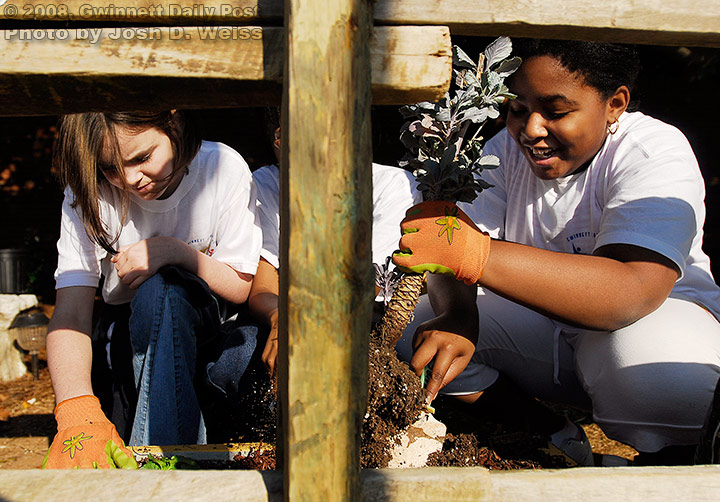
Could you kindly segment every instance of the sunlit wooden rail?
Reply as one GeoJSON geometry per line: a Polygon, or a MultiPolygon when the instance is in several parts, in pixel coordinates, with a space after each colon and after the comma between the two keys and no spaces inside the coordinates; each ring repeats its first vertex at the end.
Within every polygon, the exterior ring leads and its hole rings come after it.
{"type": "Polygon", "coordinates": [[[677,469],[578,469],[559,472],[491,473],[479,468],[391,471],[361,471],[359,467],[359,433],[366,393],[365,369],[372,277],[370,262],[370,104],[401,104],[439,98],[450,86],[450,35],[499,35],[606,40],[639,43],[720,47],[720,10],[716,0],[691,0],[674,4],[657,0],[608,0],[602,3],[580,0],[534,0],[469,2],[465,0],[340,0],[326,3],[318,0],[188,1],[122,0],[96,5],[83,0],[61,2],[7,0],[0,5],[0,115],[49,115],[96,110],[234,107],[283,103],[284,165],[281,187],[282,212],[281,269],[281,328],[290,334],[281,350],[282,432],[282,473],[233,472],[171,473],[0,471],[0,499],[16,501],[65,498],[88,500],[107,496],[108,486],[144,486],[135,496],[176,496],[180,492],[195,500],[381,500],[668,500],[675,499],[716,500],[720,476],[714,466],[677,469]]]}

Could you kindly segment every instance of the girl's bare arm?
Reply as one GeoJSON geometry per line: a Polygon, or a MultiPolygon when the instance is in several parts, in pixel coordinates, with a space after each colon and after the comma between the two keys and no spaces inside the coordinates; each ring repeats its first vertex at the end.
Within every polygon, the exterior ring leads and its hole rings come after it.
{"type": "Polygon", "coordinates": [[[153,237],[128,246],[121,247],[116,255],[111,258],[122,282],[131,288],[136,288],[160,269],[163,265],[177,265],[195,274],[204,280],[215,294],[231,302],[239,304],[247,300],[252,282],[253,275],[238,272],[230,266],[207,255],[172,237],[153,237]]]}
{"type": "Polygon", "coordinates": [[[615,330],[632,323],[653,311],[666,299],[679,275],[676,266],[668,259],[652,251],[632,245],[609,245],[599,249],[594,256],[554,252],[503,241],[493,241],[486,266],[478,283],[503,296],[549,316],[571,324],[593,329],[606,330],[615,330]]]}
{"type": "Polygon", "coordinates": [[[278,272],[266,259],[261,258],[258,269],[253,281],[248,301],[251,313],[259,320],[269,326],[270,330],[266,344],[263,352],[262,359],[270,374],[274,374],[277,368],[277,359],[279,338],[278,333],[278,306],[279,284],[278,272]]]}
{"type": "Polygon", "coordinates": [[[96,288],[75,286],[57,290],[56,306],[48,327],[47,346],[48,364],[57,403],[80,395],[92,395],[91,374],[92,355],[91,342],[92,316],[96,288]]]}

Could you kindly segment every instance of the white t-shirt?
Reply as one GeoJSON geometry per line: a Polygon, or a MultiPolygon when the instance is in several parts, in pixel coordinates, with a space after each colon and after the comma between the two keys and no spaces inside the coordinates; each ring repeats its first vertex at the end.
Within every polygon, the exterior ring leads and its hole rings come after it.
{"type": "MultiPolygon", "coordinates": [[[[381,265],[385,263],[385,259],[397,249],[400,238],[400,223],[407,209],[422,201],[422,197],[416,188],[416,182],[410,173],[400,168],[372,163],[373,198],[372,258],[374,263],[381,265]]],[[[260,221],[263,231],[263,244],[261,254],[274,268],[279,268],[279,170],[277,165],[269,165],[260,168],[253,173],[258,192],[257,198],[260,221]]]]}
{"type": "MultiPolygon", "coordinates": [[[[173,237],[243,273],[255,274],[262,242],[261,228],[256,215],[256,191],[248,165],[238,153],[224,144],[204,141],[198,153],[189,166],[188,171],[172,195],[166,199],[146,201],[131,193],[125,224],[120,224],[122,197],[120,190],[109,185],[104,187],[100,201],[100,212],[112,239],[119,231],[119,240],[114,245],[115,249],[155,236],[168,236],[173,237]]],[[[100,277],[104,275],[103,296],[106,303],[119,304],[130,302],[135,292],[121,283],[108,253],[88,237],[78,214],[70,205],[74,196],[68,187],[62,207],[61,232],[57,246],[59,254],[58,265],[55,274],[56,288],[75,286],[97,287],[100,277]]]]}
{"type": "Polygon", "coordinates": [[[535,176],[519,148],[505,129],[485,144],[484,153],[497,155],[502,161],[499,168],[482,172],[482,178],[495,186],[480,194],[473,205],[460,204],[480,228],[494,237],[550,250],[570,253],[591,254],[599,247],[616,243],[630,244],[652,250],[672,260],[682,273],[673,290],[699,302],[720,318],[720,291],[713,279],[708,258],[701,249],[705,214],[704,201],[704,182],[692,149],[684,135],[674,127],[638,112],[621,115],[617,132],[609,136],[587,170],[554,180],[541,180],[535,176]]]}

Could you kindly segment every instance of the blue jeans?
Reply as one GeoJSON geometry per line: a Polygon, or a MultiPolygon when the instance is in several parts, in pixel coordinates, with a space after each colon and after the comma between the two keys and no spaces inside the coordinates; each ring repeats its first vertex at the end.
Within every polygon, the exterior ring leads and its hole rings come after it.
{"type": "Polygon", "coordinates": [[[207,433],[198,395],[209,386],[216,388],[238,382],[245,371],[256,346],[257,327],[236,324],[230,328],[221,322],[217,301],[202,279],[175,267],[165,267],[139,287],[130,305],[128,328],[137,401],[129,445],[203,444],[207,442],[207,433]]]}

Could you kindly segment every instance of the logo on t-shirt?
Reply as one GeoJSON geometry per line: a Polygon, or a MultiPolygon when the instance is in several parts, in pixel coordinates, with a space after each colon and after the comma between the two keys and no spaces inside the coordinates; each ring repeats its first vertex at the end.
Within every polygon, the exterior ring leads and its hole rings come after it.
{"type": "Polygon", "coordinates": [[[216,243],[213,234],[204,238],[198,239],[194,239],[188,242],[188,245],[204,254],[212,256],[214,252],[216,247],[216,243]]]}
{"type": "Polygon", "coordinates": [[[582,232],[577,232],[565,238],[571,244],[573,254],[591,254],[595,246],[595,238],[597,234],[593,232],[586,231],[582,232]]]}

